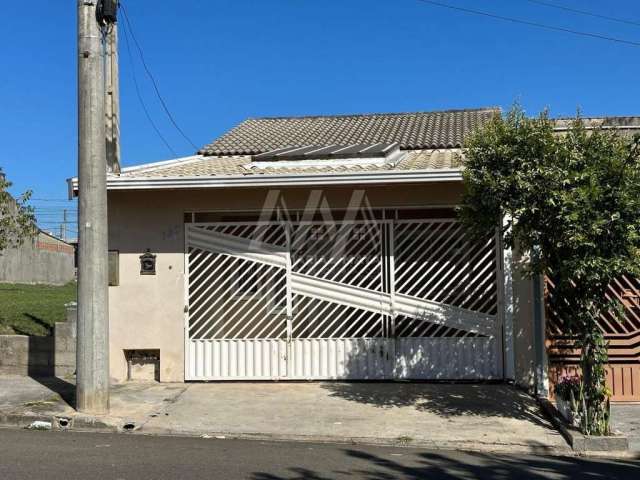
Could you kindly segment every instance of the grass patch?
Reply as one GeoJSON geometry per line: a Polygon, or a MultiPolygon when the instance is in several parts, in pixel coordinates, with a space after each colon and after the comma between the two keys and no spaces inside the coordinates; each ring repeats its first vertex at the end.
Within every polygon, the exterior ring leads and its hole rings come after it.
{"type": "Polygon", "coordinates": [[[37,401],[33,401],[27,402],[23,404],[25,407],[40,407],[47,406],[53,404],[58,403],[60,400],[59,396],[55,395],[47,399],[45,399],[37,401]]]}
{"type": "Polygon", "coordinates": [[[63,286],[11,284],[0,283],[0,334],[47,335],[51,333],[54,323],[66,320],[65,304],[77,300],[76,282],[72,282],[63,286]]]}

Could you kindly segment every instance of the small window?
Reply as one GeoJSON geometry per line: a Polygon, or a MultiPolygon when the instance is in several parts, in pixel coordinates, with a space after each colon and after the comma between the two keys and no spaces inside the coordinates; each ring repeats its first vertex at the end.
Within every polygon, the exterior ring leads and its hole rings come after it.
{"type": "Polygon", "coordinates": [[[108,286],[119,286],[119,250],[112,250],[108,252],[108,286]]]}

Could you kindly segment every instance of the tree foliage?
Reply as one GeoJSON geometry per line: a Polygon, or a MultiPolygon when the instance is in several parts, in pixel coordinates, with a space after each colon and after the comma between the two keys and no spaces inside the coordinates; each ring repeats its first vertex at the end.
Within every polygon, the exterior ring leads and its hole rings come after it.
{"type": "Polygon", "coordinates": [[[0,252],[7,248],[18,246],[27,238],[32,237],[37,231],[33,209],[27,203],[32,193],[28,192],[16,198],[9,194],[8,189],[11,185],[4,177],[0,168],[0,252]]]}
{"type": "Polygon", "coordinates": [[[623,274],[639,275],[640,268],[640,139],[625,136],[612,129],[588,128],[578,116],[560,133],[545,111],[536,118],[528,118],[517,105],[506,116],[498,116],[473,134],[466,144],[464,167],[465,193],[460,215],[469,228],[480,234],[495,229],[499,219],[505,218],[503,233],[505,244],[530,254],[527,271],[531,275],[545,275],[552,278],[556,286],[553,307],[565,324],[566,332],[576,338],[582,353],[582,405],[583,431],[598,434],[607,433],[605,376],[606,344],[596,322],[600,315],[608,311],[622,321],[622,306],[608,299],[605,293],[610,282],[623,274]]]}

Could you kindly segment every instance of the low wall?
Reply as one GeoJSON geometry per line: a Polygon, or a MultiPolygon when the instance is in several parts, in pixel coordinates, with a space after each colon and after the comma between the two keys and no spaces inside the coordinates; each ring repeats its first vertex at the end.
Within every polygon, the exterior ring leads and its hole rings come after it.
{"type": "Polygon", "coordinates": [[[75,305],[69,305],[67,309],[67,322],[56,322],[53,335],[49,336],[0,335],[0,374],[7,374],[39,377],[52,376],[66,376],[75,373],[76,355],[76,312],[75,305]]]}
{"type": "Polygon", "coordinates": [[[49,237],[42,234],[32,240],[27,240],[20,246],[16,248],[10,248],[0,252],[0,282],[33,284],[38,283],[54,285],[62,285],[72,281],[75,277],[74,252],[72,247],[62,242],[47,241],[49,237]]]}
{"type": "Polygon", "coordinates": [[[35,376],[49,376],[54,374],[54,337],[50,336],[1,335],[0,336],[0,374],[22,375],[35,376]]]}

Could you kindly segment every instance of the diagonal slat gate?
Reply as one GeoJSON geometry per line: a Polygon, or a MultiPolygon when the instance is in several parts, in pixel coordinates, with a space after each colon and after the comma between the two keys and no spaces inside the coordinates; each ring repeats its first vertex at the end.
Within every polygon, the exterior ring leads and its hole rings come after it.
{"type": "Polygon", "coordinates": [[[494,237],[479,242],[468,239],[459,223],[450,219],[431,220],[338,222],[277,222],[186,224],[187,311],[186,328],[186,379],[191,380],[273,379],[484,379],[501,377],[501,328],[498,315],[497,248],[494,237]]]}

